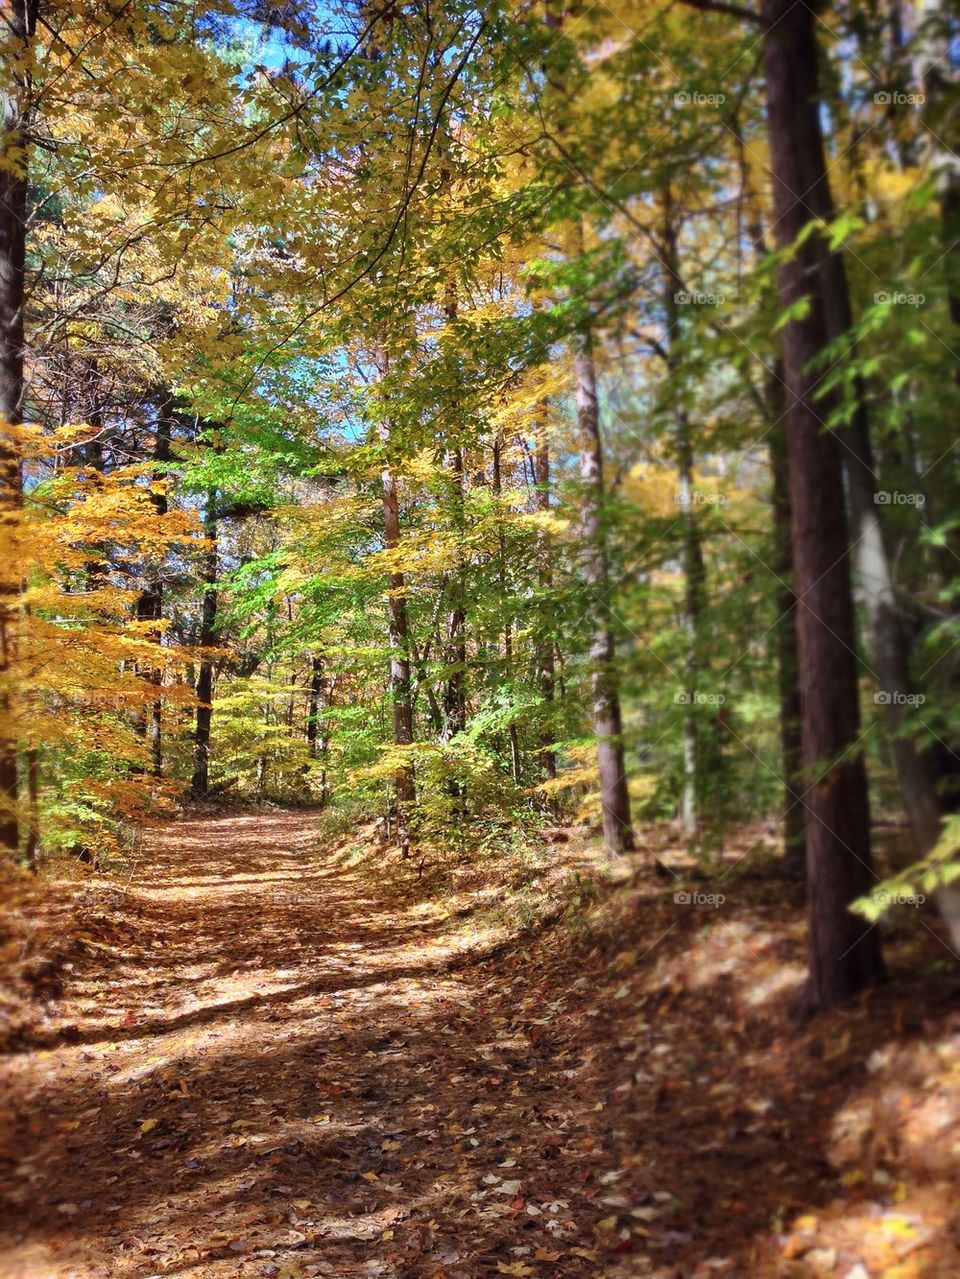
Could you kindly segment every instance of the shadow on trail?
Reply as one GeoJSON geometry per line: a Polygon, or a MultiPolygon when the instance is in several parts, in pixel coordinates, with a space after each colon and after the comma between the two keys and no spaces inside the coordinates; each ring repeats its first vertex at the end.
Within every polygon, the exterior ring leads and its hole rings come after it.
{"type": "MultiPolygon", "coordinates": [[[[409,925],[388,898],[370,902],[370,882],[343,872],[298,902],[295,951],[316,973],[287,987],[145,1019],[136,1027],[104,1029],[57,1053],[23,1058],[13,1076],[14,1122],[11,1151],[32,1151],[26,1166],[9,1158],[0,1178],[10,1188],[9,1248],[40,1248],[47,1276],[262,1275],[264,1248],[275,1265],[317,1266],[336,1277],[376,1273],[391,1279],[480,1279],[504,1266],[556,1253],[557,1276],[762,1276],[805,1272],[776,1268],[778,1221],[822,1208],[844,1193],[843,1169],[830,1162],[839,1110],[870,1083],[868,1061],[893,1038],[884,995],[813,1031],[784,1021],[776,998],[745,1012],[739,973],[729,966],[690,984],[675,978],[687,958],[708,946],[703,919],[677,913],[667,897],[649,897],[623,917],[621,936],[586,950],[569,942],[479,963],[456,951],[453,924],[409,925]],[[841,1027],[857,1043],[854,1053],[829,1054],[841,1027]],[[357,940],[353,974],[334,968],[357,940]],[[394,944],[404,932],[420,936],[421,950],[394,944]]],[[[272,917],[269,897],[252,893],[245,922],[214,907],[184,917],[182,902],[150,905],[151,928],[194,926],[200,955],[216,956],[218,944],[287,972],[294,913],[272,917]]],[[[899,1044],[919,1043],[948,1017],[949,987],[916,980],[900,1001],[905,1017],[899,1044]]],[[[761,907],[743,915],[743,936],[778,964],[796,952],[796,939],[774,936],[776,919],[761,907]]],[[[177,824],[164,838],[206,860],[231,827],[223,823],[177,824]]],[[[277,816],[259,844],[244,832],[243,846],[259,866],[270,837],[290,838],[293,827],[277,816]]],[[[946,1245],[934,1240],[928,1276],[948,1274],[946,1245]]],[[[191,950],[185,941],[158,957],[171,973],[191,950]]]]}

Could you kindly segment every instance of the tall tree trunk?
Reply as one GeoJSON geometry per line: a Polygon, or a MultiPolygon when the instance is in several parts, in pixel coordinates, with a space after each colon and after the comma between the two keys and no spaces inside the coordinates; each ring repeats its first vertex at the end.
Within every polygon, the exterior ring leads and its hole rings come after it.
{"type": "MultiPolygon", "coordinates": [[[[508,731],[509,736],[511,767],[511,775],[515,784],[520,785],[522,774],[521,756],[518,731],[515,719],[511,718],[508,731]]],[[[508,615],[504,624],[504,661],[507,678],[512,689],[515,677],[512,618],[508,615]]],[[[506,573],[506,550],[502,522],[498,520],[498,573],[502,600],[508,601],[506,573]]],[[[493,440],[493,491],[496,498],[500,498],[502,490],[501,455],[501,439],[498,432],[493,440]]]]}
{"type": "MultiPolygon", "coordinates": [[[[213,709],[214,661],[206,652],[200,660],[195,691],[198,701],[196,712],[194,743],[194,765],[191,789],[194,796],[201,797],[208,795],[211,728],[213,709]]],[[[218,535],[216,493],[209,491],[206,497],[204,520],[204,533],[209,545],[205,556],[199,644],[202,648],[209,649],[214,643],[217,608],[218,560],[218,535]]]]}
{"type": "MultiPolygon", "coordinates": [[[[771,417],[770,456],[773,486],[772,492],[774,557],[773,570],[779,584],[775,604],[777,615],[775,628],[781,757],[783,788],[783,829],[784,867],[787,877],[800,882],[806,875],[806,837],[802,777],[803,767],[802,710],[798,679],[798,660],[796,626],[796,597],[793,585],[789,485],[786,442],[776,425],[782,416],[782,408],[771,417]]],[[[781,383],[777,376],[774,404],[779,403],[781,383]]]]}
{"type": "Polygon", "coordinates": [[[582,537],[586,579],[594,612],[594,633],[590,651],[593,725],[597,740],[604,842],[614,855],[634,848],[625,765],[622,722],[613,633],[606,619],[607,597],[610,587],[605,522],[602,450],[592,330],[588,322],[583,324],[573,338],[575,387],[580,444],[580,470],[583,483],[582,537]]]}
{"type": "MultiPolygon", "coordinates": [[[[0,373],[0,531],[5,543],[0,581],[0,714],[8,724],[11,708],[10,681],[15,652],[15,631],[20,585],[15,553],[21,502],[21,466],[17,428],[22,423],[24,376],[25,247],[28,173],[25,128],[29,104],[29,79],[25,64],[36,21],[37,4],[11,0],[4,13],[2,55],[5,66],[5,84],[0,90],[0,147],[0,373]]],[[[19,847],[17,740],[9,728],[0,739],[0,848],[15,854],[19,847]]]]}
{"type": "Polygon", "coordinates": [[[312,655],[310,665],[310,677],[308,689],[308,704],[305,735],[309,754],[313,759],[317,756],[317,749],[318,733],[323,685],[323,660],[317,655],[312,655]]]}
{"type": "MultiPolygon", "coordinates": [[[[81,415],[79,420],[88,423],[93,429],[92,436],[77,448],[77,464],[101,476],[105,473],[106,459],[104,444],[104,414],[101,377],[99,362],[95,356],[84,360],[84,381],[89,395],[81,398],[77,406],[81,415]]],[[[91,547],[91,556],[86,565],[87,588],[92,591],[103,589],[107,582],[108,568],[108,549],[102,541],[91,547]]],[[[72,402],[73,398],[67,391],[64,397],[64,410],[67,414],[74,406],[72,402]]],[[[69,366],[65,372],[65,382],[70,376],[69,366]]]]}
{"type": "Polygon", "coordinates": [[[320,807],[324,806],[327,799],[327,734],[323,724],[323,716],[330,699],[330,688],[326,686],[322,658],[316,654],[311,657],[311,669],[308,700],[308,711],[306,729],[306,737],[310,757],[322,760],[320,799],[320,807]]]}
{"type": "MultiPolygon", "coordinates": [[[[447,741],[466,728],[466,695],[465,690],[466,644],[465,576],[461,550],[458,546],[457,560],[450,578],[451,605],[447,621],[447,644],[446,663],[448,671],[444,694],[444,736],[447,741]]],[[[464,528],[465,482],[463,449],[458,446],[449,451],[448,465],[453,494],[454,512],[454,525],[458,540],[462,538],[464,528]]]]}
{"type": "Polygon", "coordinates": [[[693,491],[694,459],[689,417],[676,384],[681,367],[677,349],[681,335],[681,319],[676,294],[683,287],[679,271],[677,233],[670,185],[666,183],[663,193],[663,253],[665,310],[667,321],[666,347],[668,371],[673,383],[671,393],[676,401],[674,409],[674,446],[677,458],[682,528],[682,566],[684,581],[683,627],[686,639],[685,670],[686,697],[683,724],[683,788],[681,804],[681,822],[684,839],[691,845],[698,839],[698,747],[700,707],[696,697],[701,660],[701,633],[705,591],[705,567],[693,491]]]}
{"type": "MultiPolygon", "coordinates": [[[[395,745],[403,747],[412,745],[414,739],[409,630],[405,574],[395,567],[389,574],[387,594],[389,638],[391,652],[390,679],[395,745]]],[[[389,420],[385,418],[378,427],[379,440],[384,447],[384,459],[381,471],[381,490],[384,525],[384,543],[387,551],[396,551],[400,545],[399,502],[395,478],[387,457],[391,431],[389,420]]],[[[415,777],[412,764],[408,763],[398,768],[395,775],[396,841],[404,858],[409,854],[411,838],[410,825],[416,798],[415,777]]],[[[375,355],[381,378],[388,372],[388,355],[381,347],[375,355]]]]}
{"type": "MultiPolygon", "coordinates": [[[[904,707],[910,704],[914,690],[910,670],[910,637],[897,601],[891,561],[876,499],[879,483],[874,467],[866,389],[860,376],[853,378],[853,412],[840,430],[860,590],[866,612],[870,653],[883,700],[884,717],[891,742],[898,782],[919,856],[927,855],[936,844],[941,826],[941,810],[934,777],[928,761],[904,732],[904,707]]],[[[839,252],[832,252],[822,235],[810,238],[808,267],[818,280],[824,303],[826,332],[830,340],[847,346],[853,326],[852,304],[843,260],[839,252]]],[[[796,178],[803,184],[793,189],[803,193],[803,200],[795,200],[803,223],[813,218],[829,224],[835,214],[819,120],[810,113],[809,138],[798,158],[796,178]]],[[[960,946],[960,891],[948,885],[937,892],[936,899],[956,945],[960,946]]],[[[816,62],[811,67],[812,92],[816,92],[816,62]]],[[[810,58],[816,58],[815,42],[810,58]]]]}
{"type": "MultiPolygon", "coordinates": [[[[153,776],[162,777],[163,765],[162,721],[162,667],[159,663],[148,668],[143,676],[157,691],[152,703],[149,726],[151,763],[153,776]]],[[[172,400],[165,395],[158,407],[155,428],[155,441],[152,459],[157,468],[151,476],[152,483],[162,486],[167,477],[161,467],[169,462],[172,427],[172,400]]],[[[163,614],[164,585],[159,564],[152,577],[137,599],[137,620],[161,623],[163,614]]],[[[168,509],[168,500],[164,488],[151,488],[150,500],[157,517],[166,516],[168,509]]],[[[162,630],[157,624],[149,633],[151,640],[159,646],[162,642],[162,630]]]]}
{"type": "MultiPolygon", "coordinates": [[[[445,722],[445,739],[448,741],[466,728],[466,696],[465,689],[466,667],[466,597],[465,568],[463,562],[463,541],[465,514],[465,485],[464,452],[462,445],[458,443],[448,451],[448,465],[452,491],[454,531],[457,539],[456,560],[450,583],[451,607],[448,618],[448,642],[446,658],[448,670],[444,700],[445,722]]],[[[449,285],[444,310],[448,325],[457,320],[457,300],[455,286],[449,285]]],[[[441,180],[446,187],[449,183],[449,174],[443,173],[441,180]]]]}
{"type": "Polygon", "coordinates": [[[28,868],[35,873],[38,869],[38,862],[40,845],[39,784],[39,752],[37,746],[30,746],[26,752],[26,770],[28,797],[28,824],[25,857],[28,868]]]}
{"type": "Polygon", "coordinates": [[[677,416],[677,444],[679,468],[679,490],[682,507],[682,561],[684,581],[684,604],[683,623],[686,639],[685,674],[687,699],[683,727],[683,766],[684,778],[681,811],[682,829],[685,840],[692,844],[697,840],[699,825],[698,803],[699,727],[698,719],[699,709],[696,698],[701,663],[700,644],[705,581],[705,570],[693,494],[693,457],[687,413],[682,409],[677,416]]]}
{"type": "MultiPolygon", "coordinates": [[[[539,763],[543,780],[551,781],[557,778],[557,758],[551,744],[555,737],[553,717],[556,683],[553,632],[554,627],[549,602],[553,582],[551,540],[547,529],[541,529],[538,536],[538,583],[541,595],[540,615],[538,620],[539,634],[536,647],[537,679],[545,710],[544,725],[540,730],[539,763]]],[[[550,451],[548,406],[545,399],[538,406],[535,427],[534,456],[535,510],[545,516],[550,512],[550,451]]],[[[546,806],[552,811],[554,807],[552,798],[546,806]]]]}
{"type": "Polygon", "coordinates": [[[849,912],[849,903],[871,889],[876,877],[872,871],[867,783],[859,739],[860,724],[848,536],[840,447],[834,433],[823,429],[819,406],[813,399],[820,376],[815,367],[830,343],[829,301],[819,280],[822,254],[818,235],[793,248],[813,212],[801,198],[826,181],[817,78],[817,53],[812,9],[791,0],[764,0],[763,17],[766,24],[763,53],[767,96],[767,119],[778,249],[793,249],[779,266],[780,306],[794,311],[783,332],[786,423],[804,755],[808,787],[806,798],[809,911],[809,996],[812,1008],[823,1008],[883,978],[883,968],[878,933],[849,912]],[[805,314],[796,314],[803,299],[808,300],[805,314]]]}

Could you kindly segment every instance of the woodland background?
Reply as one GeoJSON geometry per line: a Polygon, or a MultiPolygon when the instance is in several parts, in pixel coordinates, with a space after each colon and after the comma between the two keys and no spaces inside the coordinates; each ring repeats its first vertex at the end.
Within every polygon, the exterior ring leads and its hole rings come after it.
{"type": "Polygon", "coordinates": [[[6,849],[34,870],[73,857],[122,871],[146,830],[191,797],[320,806],[332,834],[379,814],[390,843],[414,860],[508,850],[568,822],[591,824],[614,853],[632,847],[634,828],[675,821],[687,855],[709,869],[743,821],[764,823],[740,856],[781,853],[784,875],[809,880],[811,1001],[821,1007],[881,977],[878,915],[936,894],[950,916],[957,801],[957,470],[960,178],[957,171],[956,18],[933,4],[764,2],[759,11],[718,2],[503,6],[390,0],[348,5],[168,0],[10,0],[2,10],[4,145],[0,166],[0,392],[3,523],[0,766],[6,849]],[[867,783],[874,814],[910,824],[898,856],[873,870],[867,783]]]}

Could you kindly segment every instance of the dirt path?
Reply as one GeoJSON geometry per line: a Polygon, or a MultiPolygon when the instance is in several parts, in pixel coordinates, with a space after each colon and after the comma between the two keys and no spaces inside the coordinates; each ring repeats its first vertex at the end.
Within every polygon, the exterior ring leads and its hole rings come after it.
{"type": "MultiPolygon", "coordinates": [[[[867,1057],[883,1049],[889,1028],[865,1006],[838,1029],[827,1021],[812,1038],[787,1044],[782,1025],[748,1011],[759,972],[711,974],[710,961],[729,955],[779,976],[790,960],[756,917],[701,945],[696,987],[685,968],[700,919],[669,924],[670,896],[625,913],[616,947],[579,954],[566,932],[553,949],[480,963],[470,959],[483,930],[422,893],[397,898],[394,881],[316,847],[314,823],[301,813],[183,821],[167,829],[150,857],[150,886],[125,894],[102,941],[66,993],[67,1020],[52,1046],[17,1054],[6,1065],[10,1127],[0,1170],[12,1211],[0,1254],[2,1279],[361,1276],[419,1279],[480,1279],[490,1276],[748,1276],[832,1273],[802,1259],[818,1251],[845,1277],[844,1241],[864,1233],[840,1164],[826,1162],[838,1109],[868,1078],[867,1057]],[[834,1214],[834,1243],[814,1235],[794,1246],[788,1222],[812,1211],[834,1214]]],[[[927,1267],[901,1273],[940,1276],[952,1262],[936,1177],[953,1175],[932,1161],[929,1177],[927,1267]]],[[[898,1213],[895,1168],[862,1209],[898,1213]]],[[[930,1060],[917,1067],[929,1086],[930,1060]]],[[[864,1267],[856,1279],[888,1271],[864,1267]]]]}
{"type": "Polygon", "coordinates": [[[68,1044],[16,1057],[9,1072],[16,1126],[14,1150],[32,1152],[16,1166],[13,1197],[23,1239],[0,1255],[2,1276],[197,1274],[202,1275],[401,1274],[406,1254],[452,1267],[469,1255],[473,1273],[513,1259],[500,1242],[505,1231],[523,1241],[534,1218],[519,1213],[513,1166],[523,1140],[511,1123],[549,1115],[555,1087],[539,1081],[527,1041],[499,1033],[500,1023],[483,1009],[483,981],[463,964],[467,939],[426,904],[416,907],[377,891],[376,881],[317,853],[310,816],[284,813],[178,823],[157,841],[150,857],[150,888],[125,895],[131,927],[121,946],[103,944],[103,968],[90,980],[73,983],[68,1044]],[[486,1129],[495,1114],[497,1136],[486,1129]]]}

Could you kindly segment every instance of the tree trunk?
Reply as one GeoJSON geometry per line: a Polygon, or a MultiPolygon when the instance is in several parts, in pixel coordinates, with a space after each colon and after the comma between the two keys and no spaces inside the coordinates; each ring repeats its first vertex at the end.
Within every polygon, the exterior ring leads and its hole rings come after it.
{"type": "MultiPolygon", "coordinates": [[[[693,492],[694,459],[688,413],[680,401],[674,407],[674,445],[677,457],[682,527],[682,566],[684,581],[683,627],[686,639],[685,668],[686,697],[683,724],[683,787],[681,805],[681,823],[684,839],[692,846],[698,837],[698,746],[700,706],[696,697],[701,659],[701,633],[705,590],[705,568],[693,492]]],[[[679,273],[677,234],[670,187],[668,182],[663,191],[663,242],[664,292],[667,335],[665,341],[669,377],[674,383],[670,391],[676,401],[680,395],[675,383],[680,371],[677,347],[681,333],[681,320],[676,295],[683,285],[679,273]]]]}
{"type": "MultiPolygon", "coordinates": [[[[451,606],[448,616],[446,665],[448,670],[444,695],[444,738],[448,741],[466,728],[465,672],[466,668],[466,621],[464,567],[462,561],[462,552],[458,547],[457,562],[451,575],[451,606]]],[[[465,495],[464,457],[462,447],[450,449],[448,465],[453,492],[455,530],[459,539],[463,535],[465,495]]]]}
{"type": "MultiPolygon", "coordinates": [[[[207,653],[200,659],[195,690],[198,701],[196,716],[194,742],[194,767],[191,788],[194,797],[205,797],[209,790],[209,769],[212,714],[214,665],[212,657],[207,653]]],[[[204,520],[204,532],[208,542],[203,575],[203,594],[199,641],[201,648],[208,649],[213,645],[217,610],[218,556],[218,537],[216,496],[212,491],[207,493],[204,520]]]]}
{"type": "Polygon", "coordinates": [[[32,746],[26,750],[26,771],[28,795],[28,825],[25,858],[28,867],[32,872],[37,873],[40,841],[39,792],[39,753],[36,746],[32,746]]]}
{"type": "MultiPolygon", "coordinates": [[[[541,529],[538,536],[538,574],[541,599],[539,622],[539,635],[536,647],[537,677],[545,712],[545,727],[541,726],[539,761],[542,777],[549,781],[557,778],[557,759],[551,744],[555,737],[553,717],[556,684],[553,633],[553,620],[549,603],[549,595],[552,589],[551,539],[547,529],[541,529]]],[[[544,400],[538,407],[535,426],[534,469],[535,495],[535,510],[545,515],[550,512],[550,455],[548,405],[544,400]]],[[[555,808],[552,799],[547,806],[551,812],[555,808]]]]}
{"type": "MultiPolygon", "coordinates": [[[[933,771],[912,740],[904,734],[904,708],[910,705],[914,689],[910,671],[910,639],[897,601],[891,563],[876,498],[879,485],[874,466],[866,392],[862,378],[855,377],[853,413],[840,431],[860,589],[867,618],[869,646],[881,697],[899,785],[919,857],[923,857],[936,845],[941,826],[941,811],[933,771]]],[[[847,345],[853,325],[852,304],[843,260],[839,252],[831,252],[822,236],[812,236],[809,242],[810,266],[816,270],[824,300],[826,328],[829,340],[847,345]]],[[[835,217],[819,120],[804,155],[805,171],[800,177],[803,221],[814,218],[829,222],[835,217]]],[[[956,946],[960,946],[960,891],[947,885],[936,892],[936,900],[956,946]]],[[[816,84],[816,66],[811,73],[816,84]]]]}
{"type": "Polygon", "coordinates": [[[327,799],[327,733],[321,727],[324,712],[329,701],[330,689],[325,687],[323,660],[318,654],[311,657],[311,672],[309,690],[306,735],[310,757],[322,760],[320,799],[320,807],[324,806],[327,799]]]}
{"type": "MultiPolygon", "coordinates": [[[[465,479],[463,446],[458,443],[448,452],[448,464],[452,490],[454,531],[457,539],[457,560],[451,578],[451,594],[452,604],[448,619],[448,642],[446,660],[448,671],[444,700],[445,722],[445,739],[448,741],[466,728],[466,698],[465,689],[466,667],[466,591],[463,558],[463,541],[465,514],[465,479]]],[[[447,322],[452,324],[457,318],[457,300],[455,286],[448,285],[444,311],[447,322]]],[[[444,186],[449,185],[449,174],[443,173],[441,180],[444,186]]],[[[457,787],[457,793],[462,797],[462,788],[457,787]]]]}
{"type": "MultiPolygon", "coordinates": [[[[522,769],[518,730],[515,719],[511,718],[508,732],[509,738],[512,779],[517,786],[521,783],[522,769]]],[[[508,616],[504,625],[504,664],[507,679],[512,689],[515,678],[513,635],[512,619],[508,616]]],[[[506,574],[506,551],[502,522],[498,521],[498,573],[502,601],[508,601],[506,574]]],[[[498,432],[493,439],[493,490],[495,497],[499,499],[502,491],[501,456],[501,440],[498,432]]]]}
{"type": "MultiPolygon", "coordinates": [[[[5,545],[0,573],[0,715],[8,724],[11,710],[10,674],[15,654],[15,627],[20,587],[16,552],[21,494],[21,466],[17,429],[23,421],[24,371],[25,240],[28,179],[25,130],[29,92],[27,75],[18,64],[25,55],[35,27],[37,5],[13,0],[5,10],[2,54],[6,67],[5,85],[0,90],[0,147],[0,372],[0,529],[5,545]]],[[[0,848],[15,854],[19,847],[17,740],[9,728],[0,739],[0,848]]]]}
{"type": "Polygon", "coordinates": [[[323,684],[323,661],[318,655],[312,655],[310,666],[310,679],[308,689],[308,707],[306,723],[306,739],[309,755],[315,758],[317,754],[318,733],[323,684]]]}
{"type": "MultiPolygon", "coordinates": [[[[152,704],[149,727],[152,774],[157,777],[162,776],[163,766],[162,721],[162,666],[156,664],[144,672],[144,678],[157,690],[152,704]]],[[[151,477],[152,482],[161,484],[166,478],[166,472],[158,468],[169,462],[172,425],[172,402],[165,396],[158,407],[155,434],[153,461],[157,466],[151,477]]],[[[162,622],[164,589],[160,564],[138,599],[136,614],[139,621],[162,622]]],[[[168,509],[168,499],[163,488],[157,490],[151,489],[150,500],[157,517],[166,516],[168,509]]],[[[158,625],[149,632],[151,640],[159,646],[162,642],[162,631],[158,625]]]]}
{"type": "MultiPolygon", "coordinates": [[[[405,747],[413,744],[413,703],[411,685],[410,649],[405,574],[394,567],[388,577],[388,623],[391,654],[390,673],[390,686],[393,711],[395,745],[405,747]]],[[[399,502],[395,479],[385,454],[390,441],[390,422],[384,419],[378,429],[378,436],[385,450],[381,476],[381,487],[385,546],[388,551],[396,551],[400,545],[399,502]]],[[[413,764],[405,764],[396,770],[394,790],[396,809],[396,842],[404,857],[408,856],[410,848],[410,825],[416,796],[413,764]]],[[[376,357],[381,378],[388,372],[388,356],[381,347],[376,357]]]]}
{"type": "MultiPolygon", "coordinates": [[[[793,561],[791,548],[789,482],[785,441],[777,426],[782,414],[782,408],[771,417],[770,454],[773,488],[772,492],[774,556],[773,570],[779,584],[775,602],[777,617],[775,628],[783,798],[783,827],[784,869],[788,878],[801,882],[806,876],[806,835],[804,813],[802,772],[803,768],[802,711],[798,680],[798,661],[796,627],[796,597],[793,585],[793,561]]],[[[777,405],[782,397],[773,392],[773,403],[777,405]]],[[[776,383],[778,392],[782,387],[778,377],[776,383]]]]}
{"type": "Polygon", "coordinates": [[[883,967],[877,931],[849,913],[850,902],[869,891],[876,879],[872,869],[866,772],[859,742],[860,725],[848,537],[840,446],[833,432],[824,430],[814,396],[820,375],[814,367],[830,342],[829,303],[820,282],[821,249],[818,235],[793,248],[813,212],[803,201],[826,181],[823,140],[820,129],[814,15],[810,8],[790,0],[764,0],[764,64],[767,95],[767,119],[778,249],[793,249],[779,267],[780,307],[795,310],[784,329],[783,347],[791,532],[795,577],[803,746],[808,789],[806,797],[809,912],[809,997],[812,1008],[823,1008],[883,978],[883,967]],[[807,299],[806,313],[796,314],[802,299],[807,299]]]}
{"type": "Polygon", "coordinates": [[[605,620],[606,597],[610,588],[603,505],[604,499],[602,452],[593,341],[589,325],[585,325],[574,335],[574,372],[580,444],[580,468],[583,484],[582,540],[584,549],[586,578],[594,610],[595,628],[590,652],[593,725],[597,739],[604,842],[614,855],[634,848],[625,765],[620,701],[612,630],[605,620]]]}
{"type": "Polygon", "coordinates": [[[677,416],[677,447],[679,455],[679,492],[682,508],[682,561],[684,581],[684,601],[683,626],[686,638],[685,675],[687,699],[683,725],[683,790],[681,808],[681,822],[684,839],[690,844],[696,843],[699,828],[697,799],[698,769],[699,706],[696,697],[700,667],[700,635],[705,575],[702,551],[693,498],[693,459],[687,415],[682,409],[677,416]]]}

